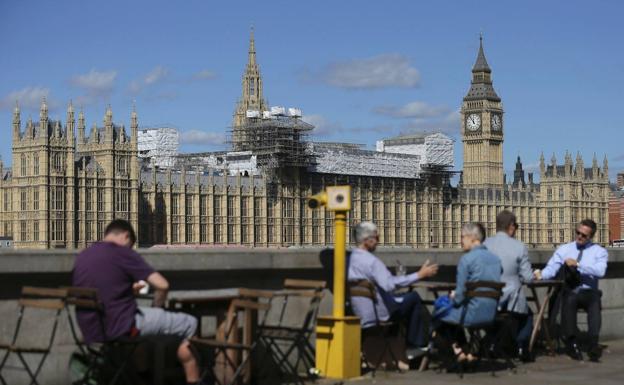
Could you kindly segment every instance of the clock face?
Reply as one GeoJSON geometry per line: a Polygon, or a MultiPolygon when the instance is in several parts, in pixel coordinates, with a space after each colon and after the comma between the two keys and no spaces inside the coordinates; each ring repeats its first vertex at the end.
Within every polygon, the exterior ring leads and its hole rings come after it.
{"type": "Polygon", "coordinates": [[[491,120],[491,125],[492,129],[497,131],[501,130],[502,126],[502,120],[500,115],[496,114],[493,114],[491,120]]]}
{"type": "Polygon", "coordinates": [[[471,131],[475,131],[479,129],[481,125],[481,117],[477,114],[473,114],[469,115],[466,121],[466,127],[471,131]]]}

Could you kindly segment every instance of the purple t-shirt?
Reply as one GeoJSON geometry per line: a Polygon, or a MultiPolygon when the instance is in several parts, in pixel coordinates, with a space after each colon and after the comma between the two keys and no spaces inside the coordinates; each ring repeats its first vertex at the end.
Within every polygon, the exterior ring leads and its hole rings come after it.
{"type": "Polygon", "coordinates": [[[76,258],[73,273],[73,286],[94,288],[98,289],[99,297],[104,309],[104,328],[106,335],[102,335],[102,328],[97,314],[92,311],[77,311],[77,320],[86,343],[101,342],[119,337],[130,332],[134,322],[137,305],[132,288],[133,283],[145,279],[155,271],[139,254],[130,248],[121,246],[108,242],[98,242],[79,253],[76,258]]]}

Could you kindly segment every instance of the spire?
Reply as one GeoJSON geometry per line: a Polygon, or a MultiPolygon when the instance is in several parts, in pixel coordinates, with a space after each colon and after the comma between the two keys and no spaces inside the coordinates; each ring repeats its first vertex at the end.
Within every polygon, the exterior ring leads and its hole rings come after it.
{"type": "Polygon", "coordinates": [[[66,130],[67,139],[69,143],[73,143],[74,141],[74,129],[75,123],[74,114],[74,110],[72,101],[70,100],[67,110],[67,115],[66,122],[67,132],[66,130]]]}
{"type": "Polygon", "coordinates": [[[57,120],[55,123],[53,135],[57,138],[61,138],[62,137],[62,133],[61,128],[60,121],[57,120]]]}
{"type": "Polygon", "coordinates": [[[472,69],[472,80],[470,89],[464,99],[465,100],[481,100],[485,99],[496,102],[500,102],[501,100],[494,89],[492,84],[491,73],[492,72],[485,57],[483,46],[483,37],[481,34],[479,48],[476,61],[472,69]]]}
{"type": "Polygon", "coordinates": [[[252,24],[250,31],[249,49],[248,56],[248,65],[251,66],[255,66],[256,64],[256,57],[255,42],[254,31],[254,27],[252,24]]]}
{"type": "Polygon", "coordinates": [[[133,99],[131,118],[131,142],[133,143],[137,143],[138,139],[138,119],[136,109],[136,103],[133,99]]]}
{"type": "Polygon", "coordinates": [[[584,177],[584,163],[582,158],[580,152],[577,152],[576,161],[576,176],[582,178],[584,177]]]}
{"type": "Polygon", "coordinates": [[[78,142],[82,144],[85,143],[85,128],[86,130],[84,114],[82,106],[81,107],[78,117],[78,142]]]}
{"type": "Polygon", "coordinates": [[[33,117],[29,116],[26,125],[26,130],[25,137],[26,137],[31,139],[35,137],[34,128],[32,118],[33,117]]]}
{"type": "Polygon", "coordinates": [[[540,156],[539,164],[540,170],[540,176],[543,177],[545,176],[545,158],[543,152],[542,152],[540,156]]]}
{"type": "Polygon", "coordinates": [[[20,139],[21,133],[21,114],[18,102],[16,100],[15,107],[13,113],[13,140],[16,141],[20,139]]]}
{"type": "Polygon", "coordinates": [[[604,177],[608,180],[609,175],[608,172],[608,160],[606,154],[605,155],[603,161],[603,173],[604,177]]]}
{"type": "Polygon", "coordinates": [[[113,120],[112,108],[110,104],[107,107],[104,120],[104,128],[105,132],[104,134],[104,138],[106,142],[112,142],[114,137],[113,128],[113,120]]]}
{"type": "MultiPolygon", "coordinates": [[[[41,105],[40,108],[40,120],[43,121],[47,121],[48,119],[48,109],[46,97],[44,96],[42,99],[41,105]]],[[[41,127],[42,129],[44,128],[42,127],[41,127]]]]}
{"type": "Polygon", "coordinates": [[[565,175],[567,176],[571,176],[573,173],[573,164],[571,154],[566,149],[564,165],[565,171],[565,175]]]}
{"type": "Polygon", "coordinates": [[[519,155],[517,158],[516,167],[514,171],[514,175],[513,184],[514,187],[523,187],[526,185],[525,180],[525,174],[520,157],[519,155]]]}
{"type": "Polygon", "coordinates": [[[90,135],[90,142],[94,143],[98,143],[99,141],[99,132],[96,123],[93,123],[90,135]]]}
{"type": "Polygon", "coordinates": [[[476,61],[473,67],[472,72],[482,72],[491,73],[491,70],[488,64],[484,53],[483,44],[483,35],[481,32],[480,36],[479,41],[480,39],[480,44],[478,53],[476,61]]]}

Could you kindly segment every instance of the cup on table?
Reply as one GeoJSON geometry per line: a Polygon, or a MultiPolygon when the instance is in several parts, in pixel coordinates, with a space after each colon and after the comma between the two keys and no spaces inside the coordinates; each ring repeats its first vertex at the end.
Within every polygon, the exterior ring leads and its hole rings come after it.
{"type": "Polygon", "coordinates": [[[397,261],[396,271],[396,275],[399,276],[405,276],[407,273],[407,267],[400,263],[400,261],[397,261]]]}

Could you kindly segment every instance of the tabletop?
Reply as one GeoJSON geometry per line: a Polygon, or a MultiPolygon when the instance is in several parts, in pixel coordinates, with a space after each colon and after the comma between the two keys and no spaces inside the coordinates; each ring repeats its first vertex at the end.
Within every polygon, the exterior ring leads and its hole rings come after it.
{"type": "Polygon", "coordinates": [[[546,287],[557,286],[562,284],[564,282],[561,280],[535,280],[530,282],[526,283],[526,286],[530,288],[546,287]]]}

